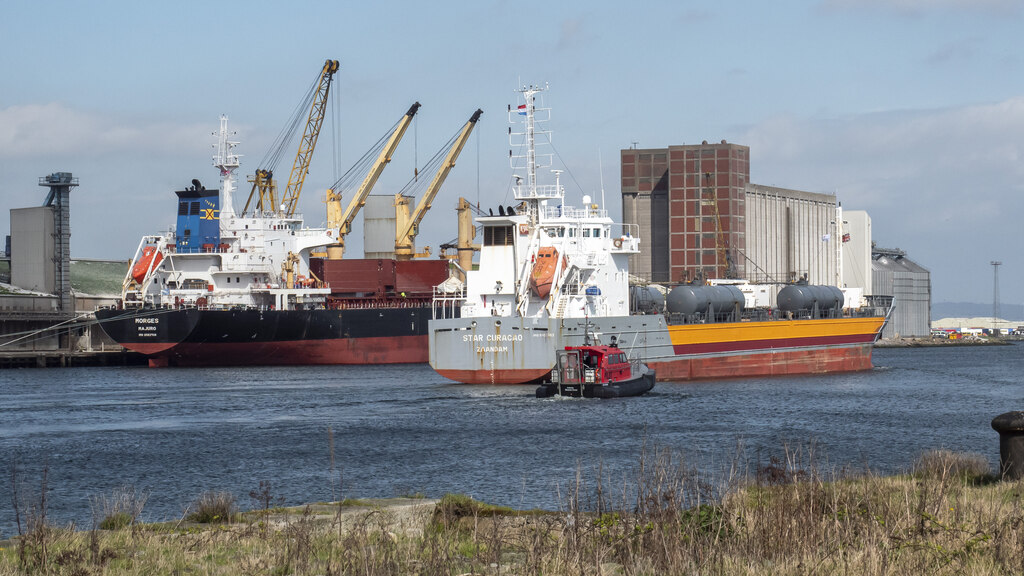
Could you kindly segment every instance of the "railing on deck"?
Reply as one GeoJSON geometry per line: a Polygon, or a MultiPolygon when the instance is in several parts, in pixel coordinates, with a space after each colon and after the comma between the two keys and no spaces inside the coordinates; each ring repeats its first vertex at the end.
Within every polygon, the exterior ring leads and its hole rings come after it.
{"type": "Polygon", "coordinates": [[[554,206],[550,206],[543,207],[542,212],[544,219],[565,218],[572,218],[576,219],[589,218],[602,218],[607,217],[607,210],[584,207],[580,208],[576,207],[562,205],[554,206]]]}
{"type": "Polygon", "coordinates": [[[443,291],[436,286],[433,288],[432,309],[432,318],[436,319],[455,318],[459,317],[459,311],[463,302],[465,301],[465,287],[451,292],[443,291]]]}

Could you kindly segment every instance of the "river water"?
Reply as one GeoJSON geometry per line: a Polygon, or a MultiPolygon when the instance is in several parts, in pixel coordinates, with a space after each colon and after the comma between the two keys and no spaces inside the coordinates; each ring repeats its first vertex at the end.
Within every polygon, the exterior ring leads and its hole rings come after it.
{"type": "Polygon", "coordinates": [[[904,471],[924,451],[941,448],[983,454],[994,466],[998,461],[998,437],[989,424],[995,415],[1024,408],[1024,345],[875,350],[872,371],[818,376],[740,379],[690,383],[660,383],[645,397],[611,400],[535,399],[532,387],[467,386],[452,383],[434,374],[428,365],[200,369],[128,367],[0,370],[0,540],[16,533],[12,486],[37,497],[46,471],[48,519],[87,528],[92,520],[92,500],[126,485],[148,495],[143,520],[175,520],[198,494],[211,490],[232,492],[243,510],[257,506],[247,495],[266,480],[274,496],[289,504],[363,497],[386,497],[418,493],[437,498],[447,492],[465,493],[487,502],[521,508],[559,506],[578,469],[616,476],[636,468],[642,445],[675,451],[697,466],[723,467],[741,453],[760,462],[791,448],[812,446],[818,460],[832,467],[870,468],[882,474],[904,471]]]}

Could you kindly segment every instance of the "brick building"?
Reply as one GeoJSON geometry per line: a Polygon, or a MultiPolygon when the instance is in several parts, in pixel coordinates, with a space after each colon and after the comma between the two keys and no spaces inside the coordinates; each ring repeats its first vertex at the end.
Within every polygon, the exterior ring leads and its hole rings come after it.
{"type": "Polygon", "coordinates": [[[723,142],[719,144],[704,144],[697,146],[671,146],[666,149],[621,150],[621,170],[624,222],[640,224],[642,253],[631,258],[630,267],[635,275],[658,282],[675,282],[693,278],[695,274],[702,273],[707,277],[725,277],[731,264],[735,275],[743,276],[744,264],[733,259],[733,252],[745,250],[745,188],[749,178],[749,147],[723,142]]]}
{"type": "Polygon", "coordinates": [[[717,144],[683,145],[657,149],[629,149],[620,151],[624,223],[638,224],[641,236],[641,253],[630,257],[630,271],[641,279],[664,283],[677,283],[697,278],[744,278],[754,282],[790,282],[806,275],[812,283],[837,284],[839,239],[835,237],[836,196],[750,184],[750,147],[723,141],[717,144]]]}

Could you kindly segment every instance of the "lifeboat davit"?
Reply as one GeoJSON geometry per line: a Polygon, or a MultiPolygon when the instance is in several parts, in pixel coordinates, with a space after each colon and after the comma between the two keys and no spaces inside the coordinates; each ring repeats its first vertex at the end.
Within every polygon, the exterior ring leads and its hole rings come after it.
{"type": "Polygon", "coordinates": [[[143,248],[143,254],[134,266],[132,270],[132,278],[137,283],[142,283],[150,269],[154,269],[159,265],[163,258],[162,253],[157,251],[155,247],[150,246],[143,248]]]}
{"type": "Polygon", "coordinates": [[[544,247],[539,249],[533,268],[531,279],[531,286],[535,294],[541,299],[545,299],[549,296],[556,268],[558,257],[558,252],[556,248],[552,247],[544,247]]]}

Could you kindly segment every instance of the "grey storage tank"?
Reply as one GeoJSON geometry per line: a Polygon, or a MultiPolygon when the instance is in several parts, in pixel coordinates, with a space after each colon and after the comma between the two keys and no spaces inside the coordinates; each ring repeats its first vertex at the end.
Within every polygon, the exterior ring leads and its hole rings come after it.
{"type": "Polygon", "coordinates": [[[690,315],[700,313],[706,313],[710,308],[715,315],[743,309],[745,301],[743,293],[736,287],[731,285],[705,286],[682,285],[675,288],[668,294],[667,305],[669,313],[690,315]]]}
{"type": "Polygon", "coordinates": [[[839,288],[829,285],[788,285],[778,292],[777,301],[779,309],[784,312],[791,312],[806,311],[816,309],[822,311],[834,309],[842,309],[844,302],[843,292],[839,288]]]}
{"type": "Polygon", "coordinates": [[[630,287],[631,310],[641,313],[647,314],[662,313],[665,309],[665,296],[660,290],[652,286],[634,285],[630,287]]]}

